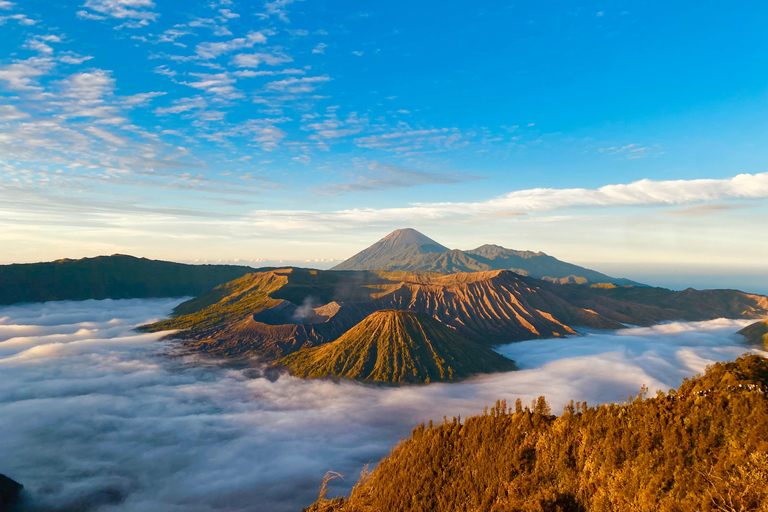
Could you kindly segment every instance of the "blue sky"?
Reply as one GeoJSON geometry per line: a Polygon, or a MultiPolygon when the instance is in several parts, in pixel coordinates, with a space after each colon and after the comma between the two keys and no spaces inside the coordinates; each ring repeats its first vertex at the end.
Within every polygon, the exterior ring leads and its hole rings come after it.
{"type": "Polygon", "coordinates": [[[0,256],[3,264],[120,252],[181,261],[308,261],[321,267],[351,254],[398,227],[413,226],[450,247],[470,248],[489,241],[517,249],[543,250],[560,258],[631,274],[680,268],[766,269],[767,158],[768,6],[765,2],[645,1],[581,2],[365,2],[276,0],[272,2],[112,0],[54,1],[0,1],[0,256]]]}

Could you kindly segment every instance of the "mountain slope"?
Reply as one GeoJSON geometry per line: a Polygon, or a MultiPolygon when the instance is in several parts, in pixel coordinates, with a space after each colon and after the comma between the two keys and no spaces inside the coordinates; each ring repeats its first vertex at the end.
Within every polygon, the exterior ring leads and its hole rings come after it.
{"type": "Polygon", "coordinates": [[[219,285],[254,271],[251,267],[228,265],[190,265],[122,255],[113,255],[75,260],[67,259],[41,263],[0,265],[0,304],[11,304],[21,302],[39,302],[59,300],[114,299],[160,297],[179,297],[201,294],[219,285]]]}
{"type": "Polygon", "coordinates": [[[423,254],[447,252],[449,249],[411,228],[397,230],[340,264],[335,266],[332,270],[387,270],[391,267],[381,268],[389,262],[393,262],[423,254]]]}
{"type": "Polygon", "coordinates": [[[412,229],[402,229],[394,232],[370,247],[336,266],[331,270],[401,270],[413,272],[433,272],[446,273],[503,270],[513,270],[520,274],[555,282],[596,283],[613,283],[621,285],[637,285],[641,284],[622,278],[614,278],[601,273],[559,260],[541,252],[511,250],[495,245],[485,245],[473,250],[450,250],[412,229]]]}
{"type": "Polygon", "coordinates": [[[278,361],[290,369],[296,376],[308,378],[334,376],[375,382],[406,383],[430,382],[460,379],[474,374],[515,369],[513,362],[486,347],[471,342],[454,330],[424,313],[399,310],[381,310],[371,314],[335,341],[315,348],[301,350],[278,361]]]}
{"type": "Polygon", "coordinates": [[[759,319],[768,315],[768,298],[732,290],[686,290],[681,292],[645,287],[603,287],[561,286],[505,270],[448,274],[414,274],[409,272],[325,271],[289,268],[253,273],[219,287],[176,307],[173,318],[142,327],[148,331],[178,330],[175,335],[188,350],[229,357],[257,356],[271,360],[278,359],[298,350],[333,342],[373,312],[387,309],[410,310],[427,314],[455,330],[470,341],[485,345],[496,345],[529,339],[563,336],[576,333],[576,328],[617,329],[625,324],[648,325],[671,320],[703,320],[721,317],[759,319]]]}
{"type": "Polygon", "coordinates": [[[613,404],[588,407],[586,403],[570,403],[559,418],[552,415],[543,396],[528,407],[516,404],[514,410],[501,401],[483,415],[415,427],[410,438],[397,444],[372,472],[364,471],[349,498],[321,499],[303,512],[347,512],[370,511],[405,512],[491,512],[512,511],[527,512],[700,511],[768,511],[768,488],[765,484],[768,460],[768,360],[757,356],[744,356],[735,362],[714,364],[703,376],[685,381],[678,390],[630,400],[622,405],[613,404]]]}
{"type": "Polygon", "coordinates": [[[764,320],[750,325],[747,327],[739,331],[738,333],[744,336],[750,343],[759,347],[766,348],[768,349],[768,320],[764,320]]]}

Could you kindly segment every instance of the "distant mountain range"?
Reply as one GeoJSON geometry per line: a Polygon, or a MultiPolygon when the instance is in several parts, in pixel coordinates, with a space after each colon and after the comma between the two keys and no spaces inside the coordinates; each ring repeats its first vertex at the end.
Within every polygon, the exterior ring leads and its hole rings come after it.
{"type": "Polygon", "coordinates": [[[405,270],[413,272],[420,271],[447,273],[498,270],[512,270],[516,273],[563,284],[610,283],[621,285],[642,285],[624,278],[615,278],[602,273],[559,260],[542,252],[522,251],[508,249],[495,245],[484,245],[472,250],[451,250],[417,231],[410,228],[396,230],[371,246],[332,268],[332,270],[405,270]]]}
{"type": "Polygon", "coordinates": [[[0,304],[65,300],[108,299],[195,296],[210,290],[216,286],[255,271],[251,267],[230,265],[191,265],[116,254],[117,255],[78,259],[63,259],[51,262],[4,265],[0,266],[0,304]]]}
{"type": "MultiPolygon", "coordinates": [[[[576,328],[615,329],[628,325],[649,325],[668,320],[702,320],[723,317],[760,319],[768,314],[768,298],[732,290],[686,290],[678,292],[657,288],[607,285],[563,286],[504,270],[448,274],[418,274],[402,271],[325,271],[291,268],[248,274],[176,307],[173,318],[142,327],[146,331],[178,330],[174,335],[187,350],[226,357],[256,356],[273,362],[299,351],[303,355],[281,361],[300,375],[315,376],[326,374],[397,383],[399,368],[426,368],[431,364],[425,359],[416,367],[406,360],[422,353],[431,337],[416,335],[416,324],[433,324],[408,318],[409,332],[382,331],[382,317],[368,316],[382,310],[414,311],[426,314],[474,344],[491,346],[528,339],[558,337],[576,333],[576,328]],[[400,362],[389,366],[391,374],[384,375],[367,368],[375,354],[376,360],[400,362]],[[379,332],[387,340],[375,346],[372,332],[379,332]],[[339,339],[339,345],[311,352],[312,347],[330,346],[339,339]],[[412,342],[418,344],[403,352],[403,344],[412,342]],[[356,371],[344,369],[360,365],[356,371]]],[[[445,351],[436,356],[449,361],[448,353],[461,345],[454,336],[449,341],[444,329],[434,339],[445,351]]],[[[434,368],[419,374],[421,379],[434,378],[434,368]]],[[[467,368],[479,368],[456,352],[467,368]]]]}

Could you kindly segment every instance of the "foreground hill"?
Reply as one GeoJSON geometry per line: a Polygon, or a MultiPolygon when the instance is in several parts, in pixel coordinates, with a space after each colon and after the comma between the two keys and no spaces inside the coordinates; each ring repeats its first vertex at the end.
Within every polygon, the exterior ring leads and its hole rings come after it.
{"type": "Polygon", "coordinates": [[[768,314],[768,298],[732,290],[688,290],[681,292],[645,287],[595,287],[555,284],[506,271],[441,274],[415,274],[407,272],[327,271],[287,268],[248,274],[178,306],[173,318],[143,327],[147,331],[178,330],[175,334],[189,350],[228,357],[249,356],[277,359],[296,351],[334,341],[373,312],[387,309],[408,310],[424,313],[451,327],[472,342],[490,346],[528,339],[557,337],[576,333],[575,328],[616,329],[626,324],[648,325],[671,320],[705,320],[719,317],[760,319],[768,314]]]}
{"type": "Polygon", "coordinates": [[[454,273],[499,270],[514,270],[516,273],[554,282],[579,284],[592,283],[612,283],[622,285],[640,285],[628,279],[610,277],[602,273],[562,261],[541,252],[523,251],[508,249],[495,245],[484,245],[473,250],[451,250],[415,230],[408,228],[397,230],[354,256],[335,266],[332,270],[370,270],[454,273]]]}
{"type": "Polygon", "coordinates": [[[764,320],[755,323],[739,331],[738,334],[740,334],[747,338],[750,343],[759,347],[768,349],[768,320],[764,320]]]}
{"type": "Polygon", "coordinates": [[[768,429],[768,361],[758,356],[744,356],[735,362],[712,365],[703,376],[686,381],[678,390],[648,398],[642,394],[627,404],[590,407],[585,403],[571,403],[560,417],[551,416],[543,396],[524,410],[519,402],[513,411],[500,401],[486,414],[433,426],[419,425],[408,440],[402,442],[370,473],[364,473],[348,498],[329,500],[323,497],[304,512],[412,512],[573,511],[596,512],[623,511],[768,511],[768,429]]]}
{"type": "Polygon", "coordinates": [[[61,300],[111,299],[165,297],[179,297],[202,294],[218,285],[233,280],[255,270],[249,267],[229,265],[190,265],[122,255],[114,255],[74,260],[66,259],[41,263],[0,265],[0,304],[10,304],[22,302],[39,302],[61,300]]]}
{"type": "Polygon", "coordinates": [[[514,363],[489,348],[474,343],[441,322],[423,313],[399,310],[381,310],[371,314],[335,341],[315,348],[301,350],[278,361],[290,369],[296,376],[308,378],[335,376],[374,382],[395,383],[408,383],[429,382],[460,379],[474,374],[514,370],[514,363]]]}

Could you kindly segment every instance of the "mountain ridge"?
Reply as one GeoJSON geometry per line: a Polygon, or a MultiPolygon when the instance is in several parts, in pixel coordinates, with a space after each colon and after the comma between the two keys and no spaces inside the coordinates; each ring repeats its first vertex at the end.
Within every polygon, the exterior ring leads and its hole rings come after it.
{"type": "Polygon", "coordinates": [[[477,248],[468,250],[449,249],[411,228],[397,229],[369,247],[331,268],[331,270],[403,270],[415,272],[434,272],[447,273],[498,270],[512,270],[517,273],[557,283],[613,283],[619,285],[645,286],[625,278],[615,278],[599,272],[562,261],[544,253],[525,250],[521,251],[506,248],[493,244],[485,244],[477,248]]]}
{"type": "Polygon", "coordinates": [[[204,293],[218,285],[258,270],[247,266],[225,265],[194,265],[142,258],[120,254],[77,259],[65,258],[49,262],[0,265],[0,304],[65,300],[110,299],[195,296],[204,293]]]}
{"type": "Polygon", "coordinates": [[[558,337],[575,334],[578,328],[619,329],[627,324],[647,325],[676,320],[706,320],[721,317],[758,319],[768,315],[768,297],[731,290],[687,290],[679,293],[660,288],[563,286],[502,270],[451,274],[372,271],[327,271],[287,268],[249,274],[177,306],[172,318],[141,327],[146,331],[176,330],[172,337],[179,339],[182,349],[228,357],[257,357],[274,361],[302,349],[319,346],[337,339],[375,311],[390,309],[419,311],[435,318],[474,343],[491,346],[530,339],[558,337]]]}

